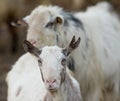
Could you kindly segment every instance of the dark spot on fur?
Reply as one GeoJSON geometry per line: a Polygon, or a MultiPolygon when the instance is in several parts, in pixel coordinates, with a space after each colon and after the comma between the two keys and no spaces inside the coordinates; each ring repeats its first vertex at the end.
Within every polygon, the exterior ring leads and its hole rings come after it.
{"type": "Polygon", "coordinates": [[[67,62],[68,66],[70,70],[75,71],[75,66],[74,59],[71,57],[70,56],[67,62]]]}
{"type": "Polygon", "coordinates": [[[16,93],[16,97],[19,96],[20,93],[22,89],[22,87],[19,87],[16,93]]]}
{"type": "Polygon", "coordinates": [[[66,68],[63,68],[60,74],[61,78],[61,86],[62,84],[65,80],[66,74],[66,68]]]}
{"type": "Polygon", "coordinates": [[[66,26],[70,26],[69,22],[72,22],[73,23],[75,27],[82,28],[80,29],[84,30],[83,24],[82,21],[81,21],[74,16],[70,13],[66,12],[64,12],[60,13],[64,16],[64,25],[66,26]]]}
{"type": "Polygon", "coordinates": [[[65,37],[67,34],[67,32],[65,30],[64,33],[65,37]]]}
{"type": "Polygon", "coordinates": [[[82,53],[82,56],[85,61],[86,59],[85,54],[82,53]]]}
{"type": "Polygon", "coordinates": [[[56,37],[57,45],[59,43],[59,39],[57,34],[56,37]]]}
{"type": "Polygon", "coordinates": [[[108,54],[107,49],[104,48],[104,53],[105,57],[108,57],[108,54]]]}
{"type": "Polygon", "coordinates": [[[89,46],[89,40],[90,42],[89,38],[86,38],[86,48],[90,47],[89,46]]]}

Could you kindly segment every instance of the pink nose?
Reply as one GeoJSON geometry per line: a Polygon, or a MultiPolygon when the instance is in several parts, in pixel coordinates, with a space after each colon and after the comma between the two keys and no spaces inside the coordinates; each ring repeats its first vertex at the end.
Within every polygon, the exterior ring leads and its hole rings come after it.
{"type": "Polygon", "coordinates": [[[56,79],[52,80],[46,80],[46,84],[48,85],[48,88],[52,88],[56,82],[56,79]]]}

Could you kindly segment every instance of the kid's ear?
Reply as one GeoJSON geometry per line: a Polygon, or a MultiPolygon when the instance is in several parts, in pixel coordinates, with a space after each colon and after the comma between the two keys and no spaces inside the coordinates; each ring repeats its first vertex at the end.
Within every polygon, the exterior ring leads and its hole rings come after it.
{"type": "Polygon", "coordinates": [[[67,56],[74,50],[79,46],[81,40],[80,36],[77,40],[77,42],[74,35],[73,37],[69,45],[70,46],[68,46],[65,48],[63,50],[64,55],[67,56]]]}
{"type": "Polygon", "coordinates": [[[24,39],[23,46],[23,47],[25,51],[30,53],[36,56],[37,57],[39,57],[40,53],[41,55],[41,50],[40,50],[31,44],[29,41],[25,40],[24,39]]]}

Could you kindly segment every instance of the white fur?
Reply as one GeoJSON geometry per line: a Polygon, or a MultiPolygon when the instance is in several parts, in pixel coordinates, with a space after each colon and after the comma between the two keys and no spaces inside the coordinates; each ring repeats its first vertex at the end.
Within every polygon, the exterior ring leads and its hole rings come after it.
{"type": "Polygon", "coordinates": [[[38,66],[37,59],[33,56],[32,56],[28,53],[24,55],[20,57],[20,58],[15,64],[12,69],[8,74],[6,79],[8,86],[8,94],[7,101],[37,101],[42,100],[45,95],[46,91],[46,89],[44,87],[41,77],[40,72],[38,66]],[[16,96],[19,89],[20,86],[23,89],[20,91],[20,95],[16,96]]]}
{"type": "Polygon", "coordinates": [[[74,53],[70,56],[74,58],[75,64],[75,76],[76,78],[79,82],[81,86],[81,90],[83,98],[86,101],[100,101],[103,97],[102,90],[105,88],[113,89],[113,101],[117,101],[119,96],[120,91],[120,52],[119,54],[120,46],[120,23],[118,19],[116,14],[110,10],[112,6],[107,3],[102,3],[95,6],[91,7],[90,6],[86,12],[81,12],[73,14],[71,15],[79,19],[83,24],[84,30],[83,28],[83,31],[81,27],[77,27],[74,21],[67,19],[65,20],[68,20],[69,26],[64,26],[65,18],[67,14],[67,13],[63,11],[62,12],[62,8],[49,6],[50,7],[41,6],[37,8],[26,18],[25,19],[26,21],[29,25],[27,37],[28,40],[33,40],[37,41],[36,47],[41,47],[41,43],[50,44],[56,44],[56,42],[54,39],[58,34],[58,42],[57,44],[61,46],[66,46],[70,41],[73,35],[77,37],[81,36],[81,43],[78,49],[76,49],[74,53]],[[61,17],[63,19],[63,23],[58,25],[57,24],[56,30],[44,27],[48,22],[53,20],[57,16],[61,17]],[[43,36],[42,41],[40,38],[43,36]],[[64,12],[64,14],[60,13],[64,12]],[[44,39],[48,38],[48,40],[44,39]]]}
{"type": "MultiPolygon", "coordinates": [[[[78,101],[82,101],[82,99],[78,82],[72,77],[68,69],[67,70],[67,74],[72,82],[73,86],[73,87],[75,90],[76,91],[71,91],[74,89],[70,88],[70,87],[68,83],[64,82],[61,86],[56,94],[53,94],[53,100],[50,100],[48,96],[48,92],[42,79],[38,64],[38,62],[37,58],[28,53],[24,54],[26,55],[21,56],[17,62],[15,64],[12,69],[8,74],[6,79],[8,86],[8,95],[7,100],[10,101],[46,101],[45,99],[45,98],[47,94],[48,99],[47,101],[78,101]],[[68,99],[67,88],[65,87],[68,87],[70,92],[68,92],[68,93],[72,94],[69,98],[72,100],[68,100],[68,99]]],[[[43,64],[41,68],[44,75],[43,75],[45,79],[48,78],[53,77],[58,77],[61,66],[59,65],[61,64],[60,60],[62,57],[61,49],[55,46],[51,47],[47,47],[47,46],[42,49],[42,52],[40,56],[44,60],[43,64]],[[45,65],[44,63],[45,61],[45,65]],[[54,67],[55,65],[55,69],[54,67]],[[51,73],[50,71],[51,69],[51,73]],[[55,71],[56,69],[56,73],[55,71]],[[44,73],[45,71],[45,75],[44,73]],[[50,68],[47,68],[48,67],[50,68]]],[[[59,81],[59,78],[56,78],[57,81],[59,81]]]]}

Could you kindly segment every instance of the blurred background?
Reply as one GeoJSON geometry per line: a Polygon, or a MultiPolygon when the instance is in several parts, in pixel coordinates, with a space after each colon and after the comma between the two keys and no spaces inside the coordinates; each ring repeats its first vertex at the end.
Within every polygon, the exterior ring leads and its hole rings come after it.
{"type": "Polygon", "coordinates": [[[6,100],[7,92],[7,86],[5,82],[5,78],[7,73],[11,68],[11,67],[14,63],[24,52],[22,45],[23,40],[26,38],[27,29],[23,27],[18,27],[20,28],[14,27],[12,27],[10,23],[13,21],[14,21],[17,19],[21,19],[32,11],[36,6],[41,5],[57,5],[63,7],[65,10],[70,11],[85,11],[88,6],[94,5],[100,1],[106,1],[111,2],[115,10],[119,15],[120,13],[120,0],[0,0],[0,101],[8,101],[6,100]]]}

